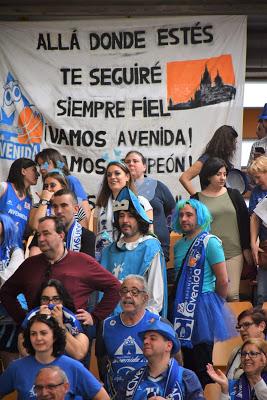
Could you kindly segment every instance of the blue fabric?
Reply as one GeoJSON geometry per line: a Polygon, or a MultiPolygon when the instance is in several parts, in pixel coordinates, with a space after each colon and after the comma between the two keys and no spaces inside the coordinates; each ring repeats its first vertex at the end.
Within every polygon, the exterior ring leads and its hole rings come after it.
{"type": "Polygon", "coordinates": [[[69,393],[66,395],[65,399],[91,399],[98,393],[102,386],[92,374],[78,361],[64,355],[57,358],[51,364],[41,364],[32,356],[25,357],[12,362],[0,377],[0,394],[3,395],[10,393],[16,389],[18,392],[18,399],[21,400],[37,399],[33,391],[33,386],[36,374],[42,368],[53,365],[58,366],[64,370],[68,378],[70,385],[69,393]]]}
{"type": "MultiPolygon", "coordinates": [[[[204,275],[202,293],[213,291],[215,290],[215,286],[216,278],[214,274],[211,266],[214,264],[225,261],[225,259],[222,244],[216,237],[212,236],[209,240],[206,249],[206,257],[204,267],[204,275]]],[[[174,267],[177,274],[180,268],[181,268],[182,262],[185,257],[187,252],[191,245],[194,239],[189,240],[185,237],[176,242],[174,248],[174,267]]]]}
{"type": "MultiPolygon", "coordinates": [[[[74,336],[78,334],[83,332],[83,330],[80,322],[76,317],[74,313],[64,306],[62,309],[63,311],[63,322],[66,327],[70,333],[74,336]]],[[[36,307],[27,314],[24,320],[21,325],[22,329],[26,329],[28,323],[32,317],[39,313],[40,309],[40,307],[36,307]]]]}
{"type": "Polygon", "coordinates": [[[66,239],[66,248],[76,252],[79,252],[81,248],[81,241],[82,231],[82,227],[75,219],[73,223],[67,232],[66,239]]]}
{"type": "Polygon", "coordinates": [[[169,367],[166,374],[162,374],[162,379],[151,379],[148,374],[148,368],[144,368],[140,369],[134,374],[129,377],[129,382],[128,380],[124,400],[142,400],[147,399],[149,395],[160,396],[164,398],[171,398],[174,400],[178,400],[185,399],[184,392],[183,378],[183,374],[184,368],[179,365],[176,360],[172,359],[170,361],[169,367]]]}
{"type": "Polygon", "coordinates": [[[192,336],[194,329],[195,319],[196,321],[199,305],[199,298],[202,290],[204,271],[204,265],[206,257],[205,243],[204,239],[208,236],[208,232],[200,232],[195,238],[184,260],[181,273],[177,287],[174,302],[173,319],[174,327],[180,340],[182,346],[192,348],[192,336]]]}
{"type": "MultiPolygon", "coordinates": [[[[218,238],[213,236],[209,238],[206,248],[206,257],[204,267],[204,277],[202,293],[199,298],[198,311],[196,317],[191,341],[193,345],[200,343],[214,343],[215,340],[224,340],[237,335],[235,328],[236,321],[234,316],[228,308],[225,300],[215,293],[215,286],[216,278],[211,265],[224,261],[224,256],[222,246],[218,238]]],[[[184,238],[176,243],[175,248],[175,253],[181,262],[185,257],[188,249],[193,240],[187,240],[184,238]]]]}
{"type": "Polygon", "coordinates": [[[68,184],[70,188],[76,195],[79,203],[84,200],[87,200],[87,195],[79,179],[72,175],[67,175],[66,178],[68,182],[68,184]]]}
{"type": "MultiPolygon", "coordinates": [[[[229,391],[230,399],[233,400],[241,400],[239,399],[246,400],[250,400],[252,397],[252,393],[250,385],[244,372],[238,380],[229,380],[229,391]]],[[[267,373],[263,372],[261,375],[266,384],[267,384],[267,373]]]]}
{"type": "Polygon", "coordinates": [[[227,302],[215,292],[210,292],[206,293],[202,293],[199,298],[198,313],[197,312],[192,338],[192,342],[194,345],[200,343],[213,343],[216,341],[223,341],[238,335],[235,329],[236,321],[235,316],[231,312],[227,305],[227,302]]]}
{"type": "MultiPolygon", "coordinates": [[[[250,197],[249,204],[249,212],[251,215],[254,209],[260,201],[264,199],[267,195],[267,190],[263,190],[259,187],[261,186],[256,186],[253,190],[250,197]]],[[[260,228],[259,235],[260,241],[267,240],[267,228],[262,224],[261,223],[260,228]]]]}
{"type": "Polygon", "coordinates": [[[144,366],[147,364],[147,360],[144,356],[142,350],[143,342],[139,336],[138,333],[146,328],[147,322],[152,319],[158,319],[159,316],[150,312],[151,311],[146,310],[144,315],[141,320],[134,325],[128,326],[122,323],[120,315],[114,317],[110,317],[105,320],[103,326],[103,338],[108,356],[109,357],[110,367],[105,380],[105,385],[111,397],[117,392],[120,385],[122,385],[126,378],[125,377],[127,374],[144,366]]]}
{"type": "Polygon", "coordinates": [[[18,198],[13,188],[11,183],[7,182],[7,189],[3,195],[0,199],[0,208],[1,212],[8,214],[13,220],[16,224],[18,232],[18,244],[23,250],[23,237],[29,216],[30,210],[32,203],[31,197],[28,194],[22,201],[18,198]]]}
{"type": "MultiPolygon", "coordinates": [[[[118,280],[123,281],[129,274],[136,274],[144,277],[151,265],[153,259],[158,252],[161,256],[161,263],[164,286],[164,300],[161,315],[165,317],[167,316],[167,296],[168,290],[167,283],[166,264],[159,241],[152,236],[149,239],[139,243],[137,247],[133,250],[128,250],[125,248],[119,249],[114,242],[103,250],[101,258],[101,265],[105,267],[109,271],[116,276],[118,280]]],[[[114,311],[114,315],[118,314],[122,311],[119,304],[114,311]]]]}

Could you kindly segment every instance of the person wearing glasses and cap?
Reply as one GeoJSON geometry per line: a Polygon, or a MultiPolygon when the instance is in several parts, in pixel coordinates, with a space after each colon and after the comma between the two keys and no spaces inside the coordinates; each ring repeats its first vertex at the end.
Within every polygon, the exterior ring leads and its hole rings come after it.
{"type": "MultiPolygon", "coordinates": [[[[126,278],[129,274],[135,274],[143,276],[146,280],[151,297],[148,302],[148,309],[153,312],[160,313],[164,318],[167,314],[167,289],[166,266],[164,257],[160,242],[155,236],[149,233],[149,227],[152,222],[148,217],[144,209],[135,195],[128,187],[124,187],[120,192],[113,204],[114,220],[114,225],[118,228],[119,234],[119,239],[104,249],[101,256],[101,264],[121,281],[126,278]]],[[[117,307],[114,312],[116,314],[120,312],[121,308],[117,307]]]]}
{"type": "Polygon", "coordinates": [[[39,370],[36,376],[34,386],[34,392],[36,395],[37,400],[64,400],[66,395],[69,390],[69,382],[68,378],[66,374],[60,367],[56,366],[49,366],[39,370]]]}
{"type": "Polygon", "coordinates": [[[105,382],[105,386],[111,398],[115,399],[118,391],[118,387],[123,384],[125,377],[128,373],[138,369],[146,365],[147,361],[143,354],[142,347],[142,341],[138,334],[146,325],[148,320],[154,320],[159,319],[158,314],[155,314],[146,309],[149,297],[146,281],[141,275],[128,275],[122,283],[120,291],[120,304],[122,308],[122,312],[118,315],[110,317],[104,320],[102,328],[98,333],[96,343],[96,353],[99,363],[99,368],[101,375],[101,379],[105,382]]]}
{"type": "Polygon", "coordinates": [[[240,351],[241,365],[244,372],[238,380],[228,380],[224,373],[220,370],[215,371],[211,364],[207,364],[207,372],[213,381],[219,384],[221,388],[221,393],[220,400],[267,400],[267,356],[266,358],[267,350],[267,341],[260,339],[248,339],[243,344],[240,351]]]}
{"type": "MultiPolygon", "coordinates": [[[[264,340],[266,339],[267,329],[267,315],[265,310],[259,307],[255,307],[242,311],[239,315],[237,319],[237,324],[236,328],[239,332],[242,340],[244,341],[251,338],[258,338],[264,340]]],[[[243,373],[243,369],[240,365],[241,362],[240,353],[241,346],[237,346],[232,352],[229,358],[228,363],[226,370],[226,375],[228,379],[238,379],[241,375],[243,373]]]]}
{"type": "Polygon", "coordinates": [[[180,400],[203,400],[204,396],[202,387],[195,373],[179,365],[173,357],[180,349],[180,343],[176,333],[170,324],[161,320],[149,320],[143,330],[139,332],[139,336],[143,343],[143,352],[148,361],[147,365],[132,373],[126,376],[126,381],[117,400],[142,400],[146,399],[155,400],[167,399],[180,400]]]}

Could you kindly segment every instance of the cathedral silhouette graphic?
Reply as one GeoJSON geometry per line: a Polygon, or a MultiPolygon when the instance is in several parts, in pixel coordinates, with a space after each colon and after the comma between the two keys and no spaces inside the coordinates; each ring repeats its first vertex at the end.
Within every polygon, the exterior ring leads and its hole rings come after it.
{"type": "Polygon", "coordinates": [[[236,90],[234,86],[228,84],[224,84],[223,80],[218,71],[213,82],[206,63],[204,72],[202,76],[201,76],[199,88],[195,91],[194,96],[190,98],[187,102],[173,103],[171,96],[169,101],[168,108],[170,110],[182,110],[196,108],[228,101],[230,101],[235,98],[236,90]]]}

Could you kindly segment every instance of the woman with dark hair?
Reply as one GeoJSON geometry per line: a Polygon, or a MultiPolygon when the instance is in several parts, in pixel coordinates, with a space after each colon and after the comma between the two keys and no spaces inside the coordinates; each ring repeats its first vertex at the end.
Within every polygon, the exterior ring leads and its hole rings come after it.
{"type": "MultiPolygon", "coordinates": [[[[118,161],[111,161],[107,166],[99,193],[96,200],[96,208],[94,214],[94,231],[96,235],[96,259],[99,261],[101,257],[102,250],[108,245],[117,240],[118,236],[117,230],[113,225],[114,220],[112,208],[113,202],[123,187],[127,186],[130,189],[135,193],[136,191],[129,169],[125,163],[118,161]]],[[[139,201],[143,206],[150,220],[153,220],[153,210],[148,200],[142,196],[138,196],[139,201]]]]}
{"type": "MultiPolygon", "coordinates": [[[[245,310],[239,314],[237,320],[237,324],[236,328],[239,332],[242,340],[244,341],[248,339],[255,338],[265,340],[267,332],[267,315],[265,310],[258,307],[245,310]]],[[[238,379],[243,372],[243,370],[240,365],[241,362],[240,353],[241,346],[237,346],[232,352],[229,358],[226,370],[226,375],[228,379],[238,379]]]]}
{"type": "Polygon", "coordinates": [[[215,371],[211,364],[207,364],[207,372],[214,382],[218,383],[221,388],[221,395],[220,400],[236,400],[240,399],[245,400],[267,400],[267,341],[260,339],[248,339],[243,344],[240,350],[241,366],[244,372],[238,380],[228,380],[221,370],[215,371]]]}
{"type": "Polygon", "coordinates": [[[57,149],[49,148],[44,149],[35,156],[35,160],[40,169],[40,172],[43,178],[45,177],[48,172],[55,171],[65,175],[69,188],[75,193],[79,203],[83,209],[86,215],[86,224],[82,225],[87,228],[89,223],[91,213],[91,209],[88,202],[87,195],[79,179],[72,175],[71,175],[64,158],[57,149]]]}
{"type": "Polygon", "coordinates": [[[29,225],[31,229],[36,231],[38,227],[39,219],[47,215],[52,215],[52,209],[50,202],[55,192],[61,189],[68,188],[68,183],[64,175],[58,172],[54,171],[55,172],[50,172],[46,174],[44,178],[43,189],[40,195],[39,194],[40,199],[39,203],[33,206],[30,213],[29,220],[29,225]]]}
{"type": "Polygon", "coordinates": [[[2,212],[10,215],[16,224],[18,233],[18,243],[21,248],[23,248],[23,238],[29,215],[32,204],[32,197],[30,192],[30,188],[32,185],[36,185],[39,174],[38,174],[35,162],[27,158],[19,158],[13,162],[10,168],[7,180],[8,181],[0,183],[0,208],[2,212]]]}
{"type": "Polygon", "coordinates": [[[217,157],[223,159],[228,169],[233,168],[232,159],[236,150],[236,140],[238,135],[234,128],[227,125],[223,125],[215,131],[214,135],[208,143],[204,151],[195,163],[183,173],[181,175],[179,179],[180,182],[190,195],[194,195],[196,192],[191,182],[195,177],[199,175],[204,163],[208,158],[213,157],[217,157]]]}
{"type": "MultiPolygon", "coordinates": [[[[75,316],[76,310],[73,301],[65,288],[60,281],[51,278],[49,281],[42,284],[40,291],[37,297],[37,301],[38,307],[34,308],[25,318],[22,324],[22,328],[26,328],[30,320],[37,314],[44,314],[49,315],[55,318],[60,326],[66,333],[66,346],[65,350],[68,355],[76,359],[81,360],[85,357],[88,351],[89,345],[88,337],[83,332],[82,326],[75,316]]],[[[26,349],[23,345],[23,339],[22,334],[19,334],[18,343],[18,347],[21,355],[23,356],[27,355],[26,349]]]]}
{"type": "Polygon", "coordinates": [[[226,262],[227,271],[229,280],[228,291],[227,297],[228,301],[239,301],[239,287],[243,264],[243,256],[249,264],[253,261],[250,250],[249,219],[248,209],[242,196],[238,190],[225,187],[227,172],[227,167],[225,163],[222,159],[215,157],[210,157],[204,164],[200,173],[200,180],[203,190],[192,197],[204,203],[212,214],[211,233],[219,237],[222,241],[226,262]]]}
{"type": "MultiPolygon", "coordinates": [[[[36,398],[34,385],[35,377],[39,370],[47,366],[59,366],[66,374],[68,378],[70,386],[68,394],[65,398],[70,399],[83,398],[88,399],[105,400],[109,399],[108,395],[96,378],[78,361],[67,356],[63,355],[65,347],[65,335],[64,331],[53,317],[49,315],[38,314],[30,320],[24,332],[24,345],[28,352],[29,356],[19,359],[10,364],[0,377],[0,397],[10,393],[16,390],[18,393],[18,398],[22,400],[27,400],[30,398],[36,398]]],[[[48,389],[52,392],[54,388],[48,389]]]]}
{"type": "Polygon", "coordinates": [[[128,167],[135,184],[138,194],[144,196],[150,203],[153,208],[153,223],[154,231],[161,243],[165,258],[167,262],[169,259],[170,233],[168,226],[168,217],[170,217],[175,205],[175,201],[168,187],[158,180],[145,176],[146,168],[146,161],[142,153],[134,150],[127,153],[124,160],[128,167]]]}

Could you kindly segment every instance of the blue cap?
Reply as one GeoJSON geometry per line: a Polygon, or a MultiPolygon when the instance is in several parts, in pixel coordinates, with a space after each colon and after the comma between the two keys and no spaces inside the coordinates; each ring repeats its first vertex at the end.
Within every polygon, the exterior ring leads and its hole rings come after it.
{"type": "Polygon", "coordinates": [[[261,115],[258,116],[259,121],[261,119],[267,119],[267,104],[266,102],[262,111],[261,115]]]}
{"type": "Polygon", "coordinates": [[[155,320],[153,317],[147,324],[145,330],[142,331],[138,333],[139,337],[143,340],[144,338],[144,334],[149,331],[155,331],[164,337],[168,340],[172,341],[173,345],[172,352],[170,353],[175,354],[179,351],[181,347],[180,342],[176,333],[171,324],[167,322],[165,322],[161,319],[155,320]]]}
{"type": "Polygon", "coordinates": [[[149,219],[143,207],[140,203],[137,197],[129,188],[125,186],[126,187],[122,188],[113,204],[113,212],[115,213],[123,210],[127,211],[131,208],[135,208],[134,209],[139,216],[146,222],[152,225],[153,221],[149,219]]]}

